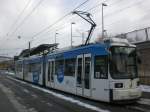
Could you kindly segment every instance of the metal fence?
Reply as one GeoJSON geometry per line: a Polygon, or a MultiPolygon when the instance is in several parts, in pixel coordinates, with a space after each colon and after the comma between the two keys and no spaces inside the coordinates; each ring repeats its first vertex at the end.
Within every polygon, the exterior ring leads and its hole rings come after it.
{"type": "Polygon", "coordinates": [[[150,27],[142,29],[141,29],[130,32],[123,34],[118,35],[114,37],[121,38],[127,38],[130,42],[137,43],[146,41],[150,40],[150,27]]]}

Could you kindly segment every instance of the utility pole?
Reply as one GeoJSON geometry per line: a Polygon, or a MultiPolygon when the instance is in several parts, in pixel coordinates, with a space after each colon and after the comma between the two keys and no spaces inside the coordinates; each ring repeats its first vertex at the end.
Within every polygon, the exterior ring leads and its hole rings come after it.
{"type": "Polygon", "coordinates": [[[108,6],[106,5],[108,4],[102,3],[102,38],[104,38],[104,21],[103,8],[104,6],[108,6]]]}
{"type": "Polygon", "coordinates": [[[146,41],[150,40],[148,38],[148,29],[147,28],[143,29],[145,30],[146,37],[146,41]]]}
{"type": "Polygon", "coordinates": [[[82,44],[84,44],[84,32],[82,32],[82,44]]]}
{"type": "Polygon", "coordinates": [[[29,41],[29,55],[30,57],[31,45],[31,41],[29,41]]]}
{"type": "Polygon", "coordinates": [[[73,35],[72,34],[72,25],[76,23],[72,22],[71,23],[71,48],[72,46],[73,40],[72,39],[73,35]]]}

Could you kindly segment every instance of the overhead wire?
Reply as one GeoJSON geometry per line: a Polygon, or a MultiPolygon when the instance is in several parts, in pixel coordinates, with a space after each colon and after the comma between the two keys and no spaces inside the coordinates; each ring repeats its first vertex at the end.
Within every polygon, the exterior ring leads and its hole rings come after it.
{"type": "MultiPolygon", "coordinates": [[[[99,4],[96,5],[89,9],[85,9],[87,10],[84,9],[86,11],[90,11],[99,6],[103,3],[109,0],[104,0],[106,1],[103,1],[99,4]]],[[[54,30],[53,28],[52,30],[45,32],[47,33],[54,30]]],[[[60,29],[56,28],[54,28],[58,31],[60,29]]],[[[112,5],[116,3],[115,1],[114,3],[110,4],[112,5]]],[[[80,18],[77,20],[82,20],[80,18]]],[[[61,28],[62,29],[65,27],[61,28]]],[[[44,40],[43,38],[42,40],[44,40]]],[[[71,17],[71,19],[72,19],[72,18],[71,17]]],[[[64,23],[63,22],[63,24],[64,24],[64,23]]]]}
{"type": "MultiPolygon", "coordinates": [[[[65,15],[63,17],[54,22],[54,23],[45,28],[46,28],[35,34],[35,35],[32,36],[32,38],[36,37],[42,33],[43,33],[44,31],[52,27],[53,26],[58,23],[59,21],[63,20],[65,18],[72,13],[70,12],[65,15]]],[[[89,9],[89,11],[94,9],[99,6],[98,5],[97,6],[95,6],[90,9],[89,9]]],[[[127,8],[130,8],[131,6],[128,6],[127,8]]],[[[141,3],[141,1],[138,3],[139,4],[141,3]]],[[[85,2],[90,0],[86,0],[85,2]]],[[[123,9],[126,9],[126,8],[123,8],[123,9]]],[[[113,13],[110,13],[112,15],[113,13]]],[[[114,13],[116,13],[115,11],[114,13]]],[[[122,11],[121,9],[120,9],[122,11]]],[[[137,3],[136,3],[137,4],[137,3]]],[[[100,5],[100,4],[99,4],[100,5]]],[[[82,5],[81,5],[82,6],[82,5]]],[[[133,6],[133,5],[132,5],[133,6]]],[[[78,8],[78,7],[77,8],[78,8]]],[[[118,11],[117,12],[118,12],[118,11]]],[[[119,12],[120,12],[120,11],[119,12]]],[[[113,23],[114,23],[114,22],[113,23]]]]}
{"type": "MultiPolygon", "coordinates": [[[[134,7],[144,2],[141,1],[136,2],[138,3],[132,4],[122,9],[116,11],[110,14],[104,15],[104,17],[108,17],[112,15],[117,14],[125,10],[133,7],[134,5],[134,7]],[[117,12],[117,13],[116,14],[116,12],[117,12]]],[[[108,27],[109,25],[109,27],[114,24],[118,22],[121,22],[121,20],[116,20],[118,21],[115,21],[105,25],[106,26],[108,27]]],[[[101,26],[101,23],[98,27],[97,25],[97,28],[101,26]]],[[[149,11],[148,9],[147,11],[149,11]]]]}
{"type": "MultiPolygon", "coordinates": [[[[41,31],[42,32],[37,33],[37,35],[35,35],[31,38],[33,38],[37,36],[43,32],[47,29],[51,28],[53,26],[58,23],[58,21],[64,20],[62,19],[66,17],[67,16],[60,18],[61,19],[57,21],[53,24],[46,28],[41,31]]],[[[77,9],[89,1],[90,0],[86,0],[86,1],[80,4],[80,5],[73,9],[73,11],[77,9]]],[[[69,15],[73,12],[72,11],[67,14],[69,15]]],[[[47,33],[53,30],[52,28],[52,30],[45,32],[47,33]]],[[[106,0],[102,2],[101,3],[108,1],[106,0]]],[[[73,18],[72,16],[71,20],[73,18]]],[[[56,30],[58,30],[57,27],[56,30]]],[[[90,10],[92,10],[91,8],[90,10]]],[[[61,29],[63,29],[62,27],[61,29]]],[[[63,22],[63,24],[64,24],[64,23],[63,22]]],[[[36,39],[37,39],[37,38],[36,37],[36,39]]]]}
{"type": "Polygon", "coordinates": [[[25,6],[18,16],[17,17],[13,24],[11,25],[10,30],[5,34],[8,36],[12,29],[13,27],[14,29],[14,27],[18,22],[21,17],[22,16],[29,5],[31,1],[32,0],[28,0],[27,4],[25,6]]]}
{"type": "MultiPolygon", "coordinates": [[[[38,6],[45,0],[40,0],[36,5],[24,18],[21,22],[15,29],[16,30],[12,30],[14,31],[10,34],[10,36],[13,35],[14,35],[14,34],[19,28],[20,27],[24,24],[24,23],[32,14],[36,9],[37,7],[38,9],[38,6]]],[[[8,40],[8,39],[9,38],[5,39],[8,40]]],[[[2,46],[4,44],[3,42],[2,46]]]]}
{"type": "MultiPolygon", "coordinates": [[[[31,17],[31,15],[35,10],[41,3],[43,0],[40,0],[38,3],[32,10],[22,21],[18,26],[12,33],[11,35],[13,35],[18,29],[25,21],[26,20],[27,20],[30,15],[31,17]]],[[[68,13],[67,14],[60,18],[52,24],[42,30],[34,35],[33,37],[32,35],[32,40],[33,38],[34,37],[40,34],[47,29],[48,29],[57,23],[62,20],[69,15],[72,14],[72,11],[68,13]]],[[[78,7],[76,7],[72,10],[75,10],[79,8],[85,4],[89,1],[91,0],[87,0],[85,1],[77,6],[78,7]]]]}
{"type": "MultiPolygon", "coordinates": [[[[81,4],[74,9],[75,10],[80,7],[88,1],[90,0],[87,0],[81,4]]],[[[100,5],[102,4],[99,4],[87,10],[88,11],[89,11],[99,6],[100,5]]],[[[64,18],[68,15],[66,15],[61,18],[60,17],[60,21],[63,17],[64,18]]],[[[37,35],[44,31],[45,29],[44,30],[38,33],[37,35]]],[[[53,26],[54,25],[53,23],[50,27],[53,26]]],[[[104,2],[108,1],[106,0],[104,1],[102,2],[104,2]]],[[[49,27],[46,28],[47,30],[49,27]]],[[[36,36],[35,34],[34,36],[36,36]]],[[[115,1],[115,3],[116,3],[116,2],[115,1]]],[[[58,21],[59,21],[59,20],[58,19],[58,21]]],[[[57,21],[56,22],[57,24],[57,21]]],[[[48,32],[49,32],[49,31],[48,30],[48,32]]]]}
{"type": "MultiPolygon", "coordinates": [[[[132,6],[135,6],[141,4],[139,3],[143,3],[143,1],[141,0],[136,3],[134,3],[123,8],[115,11],[107,14],[103,16],[106,17],[111,16],[115,14],[117,14],[127,9],[132,8],[132,6]]],[[[93,15],[99,12],[97,11],[92,13],[93,15]]],[[[120,0],[120,2],[121,2],[121,1],[120,0]]]]}
{"type": "MultiPolygon", "coordinates": [[[[75,8],[73,9],[76,10],[77,9],[89,1],[90,0],[87,0],[85,1],[79,5],[75,8]]],[[[64,18],[68,15],[64,16],[60,19],[60,21],[63,17],[64,18]]],[[[40,31],[39,33],[41,33],[40,31]]],[[[58,21],[59,21],[59,20],[58,19],[58,21]]],[[[56,22],[57,24],[57,21],[56,22]]],[[[52,26],[53,26],[53,25],[52,24],[52,26]]],[[[49,32],[49,31],[48,30],[48,32],[49,32]]]]}
{"type": "Polygon", "coordinates": [[[4,48],[6,49],[0,49],[0,51],[3,50],[3,51],[8,50],[13,50],[22,49],[24,48],[14,48],[8,49],[4,48]]]}
{"type": "Polygon", "coordinates": [[[48,29],[55,25],[59,22],[63,20],[68,16],[73,13],[71,12],[79,8],[91,0],[87,0],[85,1],[84,2],[80,4],[72,10],[67,13],[63,16],[61,17],[53,23],[43,29],[39,32],[35,34],[31,37],[32,39],[37,36],[39,35],[48,29]]]}
{"type": "Polygon", "coordinates": [[[44,0],[40,0],[36,5],[25,17],[21,22],[15,29],[12,33],[12,36],[24,23],[32,14],[39,6],[44,0]]]}
{"type": "Polygon", "coordinates": [[[135,6],[140,4],[143,3],[143,0],[141,0],[136,3],[134,3],[126,7],[119,10],[113,12],[106,15],[104,16],[106,17],[110,16],[114,14],[119,13],[127,9],[132,8],[132,6],[136,7],[135,6]]]}
{"type": "Polygon", "coordinates": [[[98,7],[103,3],[107,2],[109,0],[105,0],[101,2],[97,2],[99,3],[95,5],[89,9],[83,11],[88,12],[98,7]]]}
{"type": "MultiPolygon", "coordinates": [[[[124,10],[129,8],[132,8],[133,5],[135,6],[135,5],[138,5],[144,2],[143,1],[139,1],[139,2],[133,4],[128,6],[118,11],[115,11],[114,13],[118,12],[118,13],[124,10]]],[[[86,11],[90,11],[98,7],[99,5],[101,5],[101,4],[96,5],[86,11]]],[[[107,25],[107,26],[109,26],[119,21],[118,21],[113,22],[107,25]]],[[[115,2],[113,3],[111,5],[116,4],[118,1],[115,2]]],[[[101,25],[98,25],[97,28],[100,27],[101,25]]],[[[108,15],[111,15],[111,14],[108,14],[108,15]]],[[[109,6],[110,6],[110,5],[109,6]]],[[[105,16],[104,17],[105,17],[105,16]]],[[[119,20],[120,21],[120,20],[119,20]]]]}
{"type": "MultiPolygon", "coordinates": [[[[86,1],[79,5],[75,8],[73,9],[75,10],[83,5],[90,0],[86,0],[86,1]]],[[[62,29],[61,27],[60,29],[62,29]]],[[[30,14],[31,14],[31,13],[30,12],[30,14]]]]}
{"type": "MultiPolygon", "coordinates": [[[[97,4],[95,5],[91,8],[90,9],[87,9],[86,10],[84,9],[85,12],[87,12],[90,11],[98,7],[98,6],[100,6],[102,3],[107,2],[108,0],[104,0],[104,1],[102,1],[101,3],[98,2],[99,4],[97,4]]],[[[115,4],[116,2],[118,2],[118,1],[116,1],[114,2],[108,6],[115,4]]],[[[46,32],[47,33],[54,30],[54,29],[51,30],[46,32]]],[[[55,28],[56,30],[58,30],[58,28],[55,28]]],[[[78,20],[82,20],[80,18],[78,20]]],[[[71,19],[73,19],[73,17],[71,19]]],[[[120,0],[119,0],[120,1],[120,0]]],[[[64,24],[64,23],[63,23],[64,24]]]]}
{"type": "MultiPolygon", "coordinates": [[[[104,15],[104,17],[107,17],[112,15],[113,16],[115,14],[117,14],[127,9],[132,8],[132,6],[136,7],[135,6],[140,4],[144,2],[140,1],[137,1],[139,2],[126,6],[128,7],[125,7],[116,11],[115,12],[104,15]]],[[[113,22],[109,24],[104,25],[106,26],[109,26],[119,21],[122,21],[120,20],[113,22]]],[[[97,28],[101,26],[101,25],[101,24],[96,27],[97,28]]],[[[98,12],[94,13],[92,14],[94,15],[98,12]]],[[[114,4],[114,3],[113,2],[113,4],[114,4]]],[[[110,5],[109,4],[109,6],[110,6],[110,5]]]]}

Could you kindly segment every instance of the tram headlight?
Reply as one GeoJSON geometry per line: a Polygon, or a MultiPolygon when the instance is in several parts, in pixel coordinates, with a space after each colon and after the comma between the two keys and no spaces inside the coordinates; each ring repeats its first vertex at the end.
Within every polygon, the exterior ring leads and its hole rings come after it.
{"type": "Polygon", "coordinates": [[[123,83],[115,83],[115,88],[123,88],[123,83]]]}

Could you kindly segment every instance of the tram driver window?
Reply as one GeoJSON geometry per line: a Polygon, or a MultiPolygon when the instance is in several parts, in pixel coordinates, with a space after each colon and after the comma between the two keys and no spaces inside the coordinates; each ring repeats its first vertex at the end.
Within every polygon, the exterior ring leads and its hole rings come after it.
{"type": "Polygon", "coordinates": [[[97,79],[104,79],[108,78],[107,73],[107,60],[106,56],[95,56],[95,69],[94,78],[97,79]]]}

